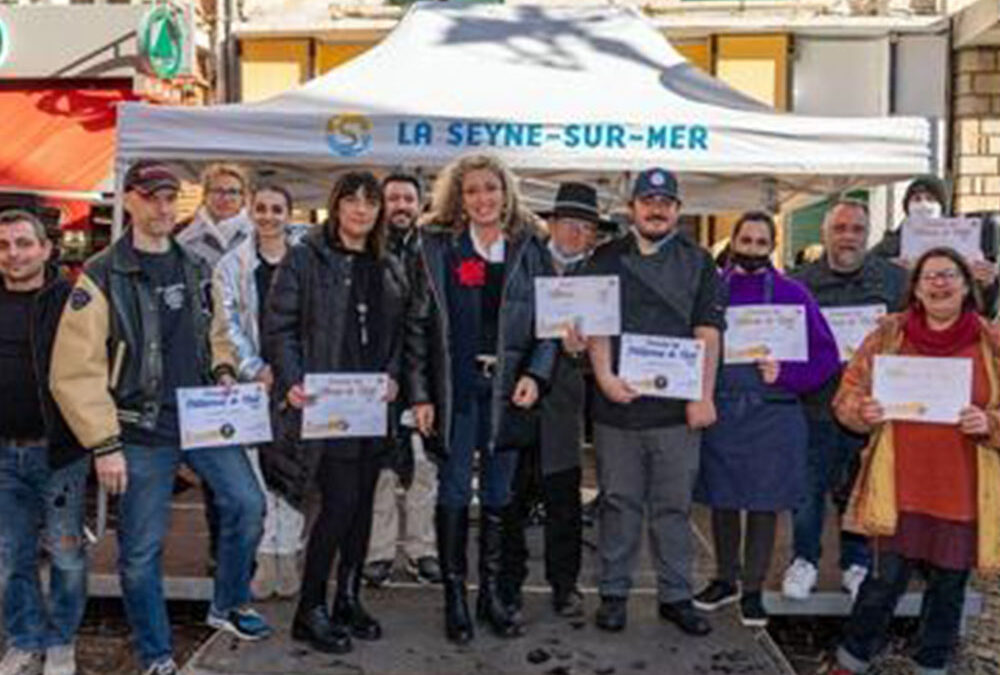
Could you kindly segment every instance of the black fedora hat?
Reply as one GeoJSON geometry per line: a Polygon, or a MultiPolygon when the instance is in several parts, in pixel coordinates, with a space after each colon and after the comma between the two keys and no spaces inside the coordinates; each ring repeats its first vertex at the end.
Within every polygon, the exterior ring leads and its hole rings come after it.
{"type": "Polygon", "coordinates": [[[558,187],[552,209],[541,214],[547,221],[558,218],[574,218],[593,223],[600,228],[605,228],[608,222],[600,216],[596,189],[587,184],[578,182],[562,182],[558,187]]]}

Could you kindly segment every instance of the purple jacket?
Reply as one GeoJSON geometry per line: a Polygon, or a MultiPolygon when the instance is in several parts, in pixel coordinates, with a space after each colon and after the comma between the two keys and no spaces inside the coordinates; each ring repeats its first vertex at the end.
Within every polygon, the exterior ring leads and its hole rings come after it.
{"type": "Polygon", "coordinates": [[[805,305],[808,337],[809,361],[804,363],[794,362],[782,362],[776,385],[792,393],[803,394],[816,390],[839,370],[839,354],[835,339],[817,304],[805,286],[775,270],[757,274],[745,274],[729,270],[726,275],[729,292],[729,306],[735,306],[765,303],[765,280],[769,275],[773,279],[772,304],[805,305]]]}

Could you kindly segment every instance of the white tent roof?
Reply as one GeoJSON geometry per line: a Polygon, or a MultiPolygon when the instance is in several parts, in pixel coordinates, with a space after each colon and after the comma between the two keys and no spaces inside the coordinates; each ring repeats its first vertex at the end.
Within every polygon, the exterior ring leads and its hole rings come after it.
{"type": "Polygon", "coordinates": [[[797,193],[825,193],[866,182],[882,182],[932,171],[931,124],[924,118],[821,118],[774,112],[690,66],[638,12],[625,7],[573,8],[427,2],[415,4],[388,38],[362,56],[300,87],[260,103],[178,108],[127,102],[120,107],[118,151],[121,159],[157,158],[188,163],[221,159],[274,164],[277,173],[290,172],[305,180],[314,169],[350,165],[436,167],[463,153],[486,150],[500,155],[519,172],[545,175],[618,173],[662,165],[681,174],[686,208],[723,210],[773,204],[797,193]]]}

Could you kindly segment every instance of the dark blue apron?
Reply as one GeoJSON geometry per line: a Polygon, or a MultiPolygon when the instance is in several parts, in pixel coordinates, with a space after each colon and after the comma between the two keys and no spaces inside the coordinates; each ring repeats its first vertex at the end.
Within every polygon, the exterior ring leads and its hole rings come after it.
{"type": "MultiPolygon", "coordinates": [[[[722,365],[715,397],[718,421],[703,433],[700,469],[694,495],[696,501],[717,508],[763,511],[780,511],[797,507],[804,491],[807,444],[807,425],[803,408],[797,395],[763,382],[756,364],[722,365]]],[[[774,276],[769,270],[764,285],[764,304],[773,303],[774,276]]]]}

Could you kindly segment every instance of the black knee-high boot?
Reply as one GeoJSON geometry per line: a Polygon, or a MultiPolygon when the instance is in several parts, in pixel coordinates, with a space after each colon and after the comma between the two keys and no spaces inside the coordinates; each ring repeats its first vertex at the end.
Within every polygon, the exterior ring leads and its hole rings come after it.
{"type": "Polygon", "coordinates": [[[523,626],[513,618],[500,593],[500,578],[503,557],[502,518],[502,509],[482,507],[480,513],[480,535],[479,590],[477,602],[477,616],[488,623],[495,634],[501,637],[516,637],[523,633],[523,626]]]}
{"type": "Polygon", "coordinates": [[[360,598],[361,572],[362,564],[339,564],[337,572],[337,586],[331,614],[332,621],[343,626],[350,631],[351,635],[362,640],[378,640],[382,634],[381,624],[371,616],[362,605],[360,598]]]}
{"type": "Polygon", "coordinates": [[[467,508],[449,508],[438,505],[435,512],[435,522],[440,565],[442,572],[445,601],[445,618],[446,636],[448,640],[460,644],[468,643],[475,635],[466,600],[467,548],[469,517],[467,508]]]}

